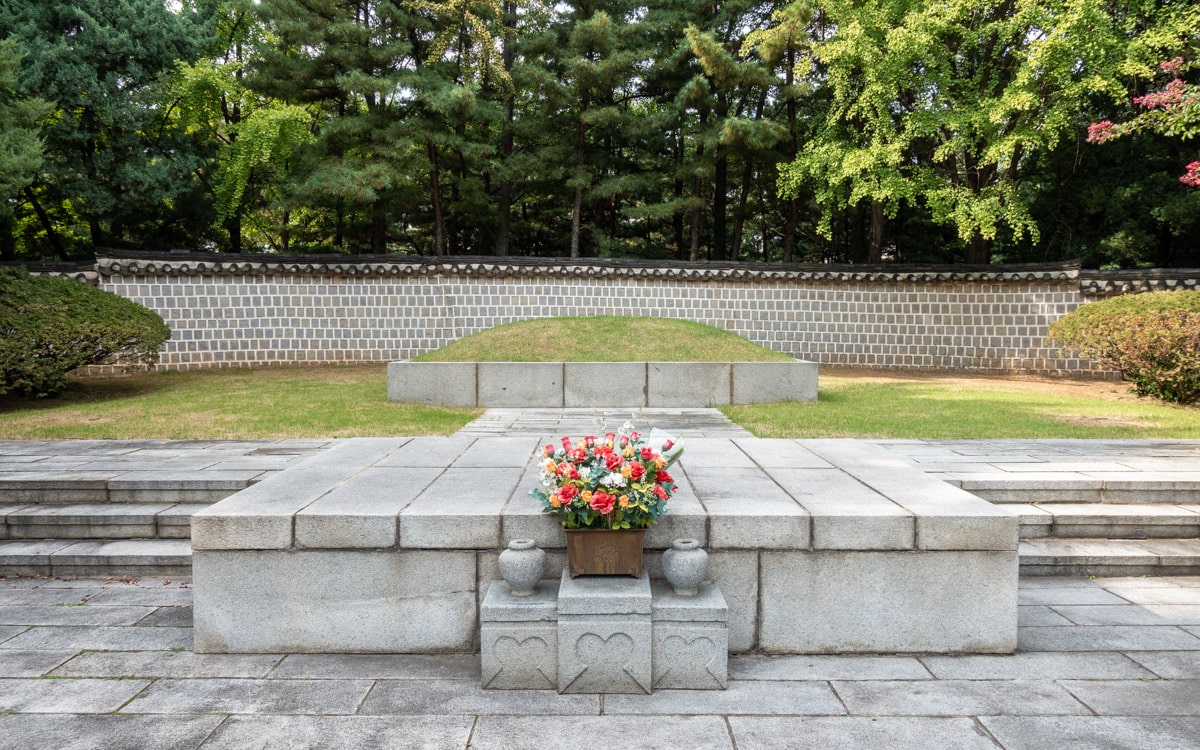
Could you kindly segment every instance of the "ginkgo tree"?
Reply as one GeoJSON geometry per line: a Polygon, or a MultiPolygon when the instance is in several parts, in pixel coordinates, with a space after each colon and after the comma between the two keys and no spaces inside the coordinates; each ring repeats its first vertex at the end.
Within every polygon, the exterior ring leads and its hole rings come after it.
{"type": "Polygon", "coordinates": [[[1021,192],[1023,172],[1031,153],[1052,148],[1077,126],[1077,116],[1091,98],[1123,90],[1119,76],[1126,42],[1123,16],[1104,0],[1005,0],[984,4],[971,0],[885,0],[867,3],[851,0],[825,0],[822,4],[827,33],[813,45],[808,74],[827,89],[832,101],[815,135],[780,175],[784,191],[793,193],[809,182],[825,212],[825,232],[833,210],[872,200],[892,216],[903,202],[921,202],[939,222],[953,225],[965,247],[966,262],[989,263],[992,244],[1000,235],[1037,239],[1038,229],[1021,192]]]}

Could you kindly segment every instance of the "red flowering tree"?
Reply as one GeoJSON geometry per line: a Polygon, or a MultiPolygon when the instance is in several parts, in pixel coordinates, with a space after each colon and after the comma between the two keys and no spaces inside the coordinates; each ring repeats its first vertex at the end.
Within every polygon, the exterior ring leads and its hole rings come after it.
{"type": "MultiPolygon", "coordinates": [[[[1125,135],[1143,131],[1150,131],[1187,140],[1200,134],[1200,85],[1185,82],[1183,77],[1190,68],[1198,67],[1196,63],[1187,63],[1181,56],[1160,64],[1161,71],[1171,79],[1161,88],[1131,101],[1142,110],[1132,119],[1121,124],[1106,120],[1091,124],[1088,129],[1088,142],[1100,144],[1125,135]]],[[[1191,187],[1200,187],[1200,159],[1187,165],[1179,181],[1191,187]]]]}

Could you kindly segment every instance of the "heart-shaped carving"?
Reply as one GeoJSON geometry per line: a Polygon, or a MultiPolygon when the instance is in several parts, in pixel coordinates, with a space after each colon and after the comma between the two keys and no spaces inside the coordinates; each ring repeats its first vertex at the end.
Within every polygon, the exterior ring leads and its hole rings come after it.
{"type": "Polygon", "coordinates": [[[673,665],[687,665],[691,668],[705,668],[712,662],[716,655],[715,649],[716,645],[711,639],[703,636],[688,640],[680,636],[671,636],[665,639],[664,648],[668,662],[673,665]]]}
{"type": "Polygon", "coordinates": [[[576,654],[580,661],[586,666],[602,663],[626,665],[630,658],[634,645],[634,640],[626,633],[615,633],[606,639],[594,633],[586,633],[576,641],[576,654]]]}
{"type": "Polygon", "coordinates": [[[525,669],[542,665],[546,659],[549,648],[545,640],[541,637],[533,636],[519,641],[511,636],[502,636],[495,641],[492,651],[501,668],[515,666],[525,669]]]}

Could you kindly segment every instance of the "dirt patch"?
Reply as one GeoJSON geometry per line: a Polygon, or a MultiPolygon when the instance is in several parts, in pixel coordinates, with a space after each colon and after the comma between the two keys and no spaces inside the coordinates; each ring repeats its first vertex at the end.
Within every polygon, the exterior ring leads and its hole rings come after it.
{"type": "Polygon", "coordinates": [[[1107,417],[1096,417],[1072,415],[1055,416],[1055,421],[1070,424],[1089,427],[1127,427],[1143,429],[1160,429],[1162,425],[1157,423],[1144,420],[1107,417]]]}
{"type": "MultiPolygon", "coordinates": [[[[873,370],[852,368],[820,366],[820,376],[877,382],[934,382],[942,384],[994,388],[1000,390],[1022,390],[1064,396],[1119,401],[1135,402],[1143,399],[1132,393],[1128,383],[1117,380],[1063,378],[1016,374],[994,375],[986,374],[928,371],[873,370]]],[[[1117,420],[1105,421],[1108,425],[1117,420]]]]}

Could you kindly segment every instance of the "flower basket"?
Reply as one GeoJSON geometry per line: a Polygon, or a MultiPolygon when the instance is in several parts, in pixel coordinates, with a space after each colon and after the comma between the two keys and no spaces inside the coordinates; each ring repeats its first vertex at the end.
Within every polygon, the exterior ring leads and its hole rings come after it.
{"type": "Polygon", "coordinates": [[[601,438],[590,436],[574,442],[568,437],[561,438],[561,449],[545,445],[539,488],[530,492],[542,502],[543,511],[557,516],[567,533],[568,569],[571,577],[587,574],[640,576],[642,568],[642,546],[646,529],[667,512],[667,503],[676,485],[666,468],[682,454],[682,447],[669,438],[664,440],[661,452],[654,450],[627,422],[618,433],[607,433],[601,438]]]}
{"type": "Polygon", "coordinates": [[[581,575],[628,575],[641,578],[645,529],[610,530],[606,529],[574,529],[565,531],[567,542],[568,573],[572,579],[581,575]]]}

